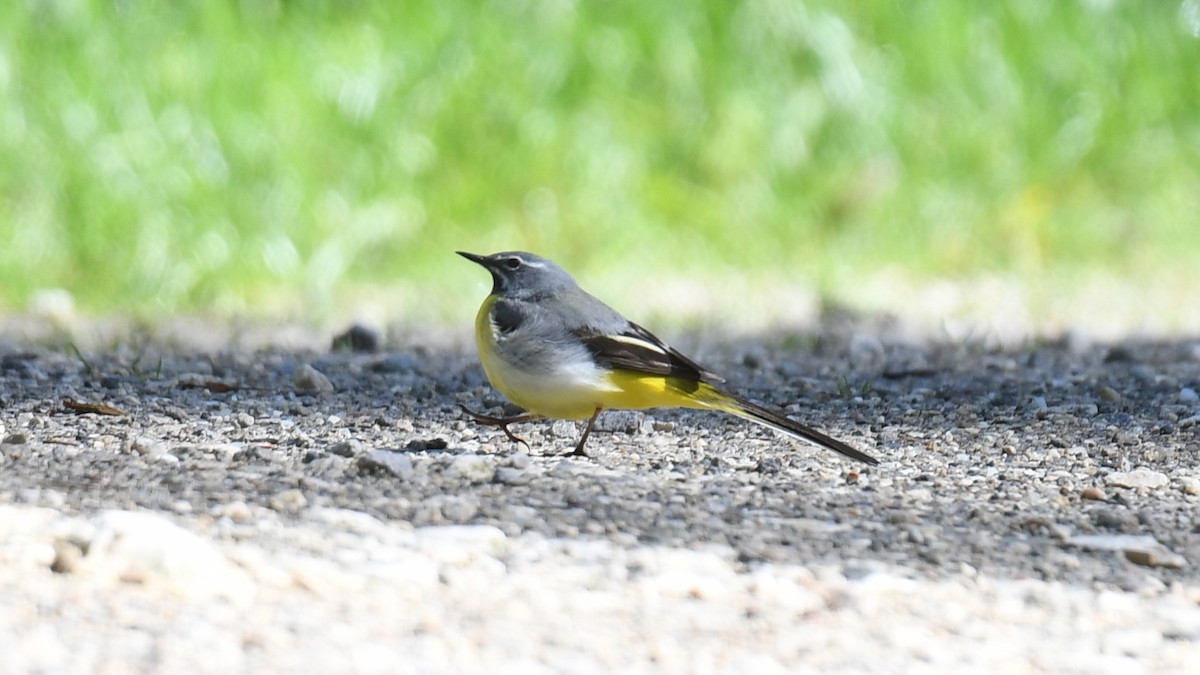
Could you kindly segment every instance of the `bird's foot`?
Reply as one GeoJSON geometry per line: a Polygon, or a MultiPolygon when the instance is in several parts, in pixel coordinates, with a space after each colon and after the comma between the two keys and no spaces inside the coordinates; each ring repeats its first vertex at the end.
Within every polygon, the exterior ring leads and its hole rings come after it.
{"type": "Polygon", "coordinates": [[[509,417],[499,417],[487,415],[470,410],[464,404],[459,404],[460,409],[469,416],[477,423],[482,425],[499,427],[510,441],[523,444],[529,449],[529,443],[524,439],[516,435],[509,429],[507,425],[530,421],[538,418],[540,416],[525,413],[509,417]]]}
{"type": "Polygon", "coordinates": [[[592,430],[595,422],[600,413],[604,409],[600,408],[596,408],[593,414],[589,419],[579,440],[573,450],[563,455],[568,456],[589,457],[585,450],[585,446],[592,430]]]}

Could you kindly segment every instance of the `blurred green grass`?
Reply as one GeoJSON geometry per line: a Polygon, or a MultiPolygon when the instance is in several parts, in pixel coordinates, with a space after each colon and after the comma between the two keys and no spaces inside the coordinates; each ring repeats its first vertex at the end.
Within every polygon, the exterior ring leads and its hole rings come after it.
{"type": "Polygon", "coordinates": [[[552,256],[577,273],[689,275],[764,275],[812,285],[828,296],[881,268],[901,269],[915,278],[964,277],[995,271],[1037,281],[1098,270],[1131,276],[1200,267],[1200,47],[1197,3],[1021,0],[1005,3],[905,3],[625,1],[387,2],[268,1],[181,3],[144,0],[23,0],[0,5],[0,306],[19,311],[38,288],[65,288],[86,311],[154,316],[172,312],[321,316],[343,305],[347,295],[396,292],[398,305],[455,317],[463,308],[428,309],[442,298],[478,294],[482,280],[450,251],[524,248],[552,256]]]}

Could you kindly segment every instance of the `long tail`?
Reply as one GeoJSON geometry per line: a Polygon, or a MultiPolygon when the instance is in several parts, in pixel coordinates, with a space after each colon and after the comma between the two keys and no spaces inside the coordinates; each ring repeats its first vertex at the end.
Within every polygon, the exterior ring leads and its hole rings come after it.
{"type": "Polygon", "coordinates": [[[698,398],[713,408],[727,412],[822,448],[834,451],[847,457],[871,465],[875,465],[880,462],[873,457],[852,447],[846,443],[785,417],[782,413],[758,405],[733,394],[718,389],[708,384],[702,384],[702,389],[709,389],[698,398]]]}

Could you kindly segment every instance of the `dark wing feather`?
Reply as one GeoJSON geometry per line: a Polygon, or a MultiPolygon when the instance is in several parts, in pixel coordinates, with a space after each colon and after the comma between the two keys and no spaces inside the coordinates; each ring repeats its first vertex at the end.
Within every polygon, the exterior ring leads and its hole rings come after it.
{"type": "Polygon", "coordinates": [[[591,327],[583,327],[574,331],[598,363],[611,368],[679,378],[692,381],[722,382],[722,378],[708,371],[640,326],[630,321],[622,332],[614,334],[597,330],[591,327]]]}

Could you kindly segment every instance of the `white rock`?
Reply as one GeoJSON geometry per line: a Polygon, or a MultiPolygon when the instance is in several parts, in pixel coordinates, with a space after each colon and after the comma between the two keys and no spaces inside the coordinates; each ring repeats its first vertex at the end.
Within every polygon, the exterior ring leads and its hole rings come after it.
{"type": "Polygon", "coordinates": [[[531,458],[527,453],[520,451],[512,453],[505,458],[502,465],[516,469],[527,469],[531,464],[531,458]]]}
{"type": "Polygon", "coordinates": [[[232,522],[239,523],[244,523],[248,522],[253,518],[253,514],[248,505],[244,501],[236,500],[228,503],[219,505],[211,509],[210,513],[218,517],[228,517],[232,522]]]}
{"type": "Polygon", "coordinates": [[[367,535],[380,535],[387,527],[386,523],[367,513],[349,509],[320,507],[308,511],[308,517],[338,530],[367,535]]]}
{"type": "Polygon", "coordinates": [[[48,533],[55,529],[62,529],[63,515],[54,509],[28,506],[14,506],[0,505],[0,567],[9,570],[18,567],[48,567],[54,558],[54,551],[48,533]]]}
{"type": "Polygon", "coordinates": [[[642,570],[636,581],[643,591],[663,597],[686,597],[709,600],[727,597],[736,588],[737,575],[730,563],[731,553],[713,546],[713,550],[701,551],[665,548],[634,551],[631,557],[642,570]]]}
{"type": "Polygon", "coordinates": [[[1188,476],[1176,478],[1184,493],[1190,495],[1200,495],[1200,479],[1188,476]]]}
{"type": "Polygon", "coordinates": [[[304,509],[307,505],[307,500],[303,493],[298,489],[293,488],[279,492],[272,496],[269,500],[269,506],[276,511],[291,513],[295,513],[304,509]]]}
{"type": "Polygon", "coordinates": [[[386,586],[398,584],[408,589],[438,589],[442,575],[441,566],[429,556],[420,552],[408,551],[384,562],[373,562],[363,571],[386,586]]]}
{"type": "Polygon", "coordinates": [[[1169,479],[1165,474],[1145,468],[1139,468],[1129,472],[1113,472],[1106,477],[1106,484],[1118,487],[1129,488],[1160,488],[1165,486],[1169,483],[1169,479]]]}
{"type": "Polygon", "coordinates": [[[749,590],[752,594],[799,616],[820,611],[826,599],[814,590],[811,579],[796,579],[794,571],[781,566],[767,565],[749,574],[749,590]]]}
{"type": "Polygon", "coordinates": [[[149,513],[126,511],[104,511],[93,520],[95,530],[84,548],[86,552],[79,571],[92,578],[112,582],[130,582],[163,589],[189,599],[217,597],[243,601],[251,601],[256,587],[251,578],[227,558],[210,542],[177,526],[163,517],[149,513]]]}
{"type": "Polygon", "coordinates": [[[525,485],[531,482],[536,472],[529,470],[521,470],[508,467],[499,467],[495,472],[493,478],[496,482],[511,485],[525,485]]]}
{"type": "Polygon", "coordinates": [[[153,459],[165,454],[168,450],[165,444],[146,437],[136,437],[129,442],[129,451],[135,454],[153,459]]]}
{"type": "Polygon", "coordinates": [[[1181,402],[1191,403],[1200,400],[1200,396],[1194,388],[1188,387],[1184,387],[1179,392],[1178,397],[1181,402]]]}
{"type": "Polygon", "coordinates": [[[450,466],[451,472],[473,483],[486,483],[492,480],[496,472],[496,462],[491,458],[483,455],[468,454],[455,457],[450,466]]]}
{"type": "Polygon", "coordinates": [[[784,675],[795,672],[794,668],[788,668],[767,653],[747,651],[739,653],[722,666],[722,671],[729,673],[754,673],[758,675],[784,675]]]}
{"type": "Polygon", "coordinates": [[[419,548],[432,558],[440,562],[460,563],[479,555],[496,556],[502,554],[508,546],[507,537],[502,530],[493,526],[471,525],[448,525],[416,528],[415,533],[419,548]]]}

